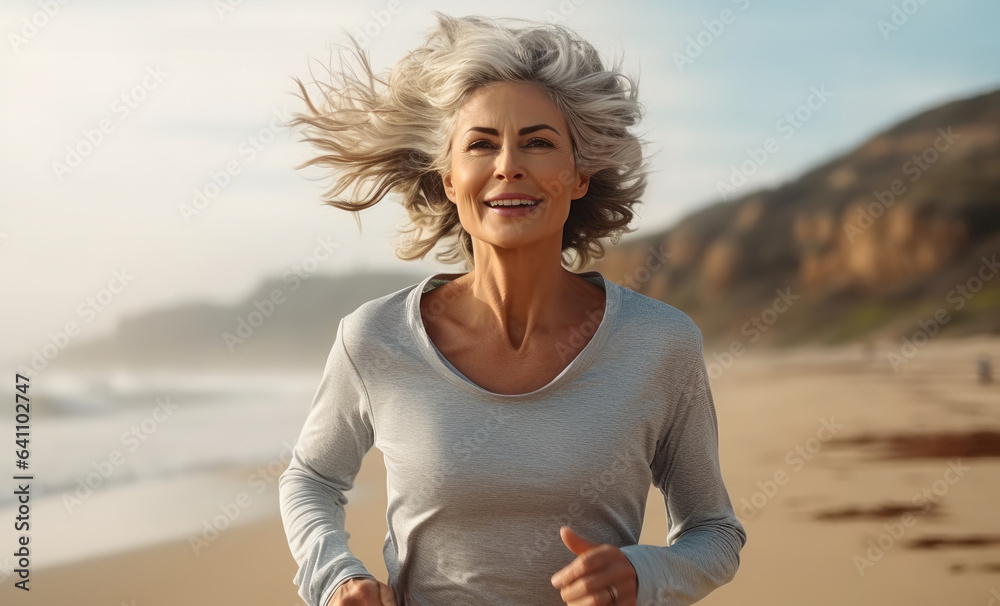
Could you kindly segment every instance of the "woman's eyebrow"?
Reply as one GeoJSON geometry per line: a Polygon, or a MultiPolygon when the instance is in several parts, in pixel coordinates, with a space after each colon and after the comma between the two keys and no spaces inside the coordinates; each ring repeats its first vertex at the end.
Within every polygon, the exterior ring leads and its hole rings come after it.
{"type": "MultiPolygon", "coordinates": [[[[521,129],[518,133],[518,135],[523,135],[538,131],[539,130],[547,129],[551,130],[561,137],[561,134],[557,130],[550,126],[545,124],[537,124],[539,125],[528,126],[521,129]]],[[[499,136],[499,132],[495,129],[486,127],[473,126],[467,132],[475,131],[496,136],[499,136]]]]}

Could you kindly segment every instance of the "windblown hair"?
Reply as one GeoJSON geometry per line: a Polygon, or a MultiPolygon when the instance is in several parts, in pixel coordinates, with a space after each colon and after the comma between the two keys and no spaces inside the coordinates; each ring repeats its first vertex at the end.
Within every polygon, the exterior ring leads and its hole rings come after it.
{"type": "Polygon", "coordinates": [[[290,126],[304,125],[305,139],[323,153],[299,165],[299,169],[314,165],[331,168],[337,179],[326,193],[325,204],[356,212],[373,206],[391,191],[399,194],[413,226],[403,231],[417,234],[395,252],[403,260],[422,258],[444,238],[452,244],[436,258],[445,263],[465,262],[467,270],[474,267],[472,238],[461,226],[457,206],[446,197],[441,177],[451,172],[451,143],[458,111],[477,87],[497,82],[532,82],[541,86],[564,115],[569,129],[577,169],[591,177],[587,194],[573,203],[562,234],[563,264],[569,264],[568,251],[575,251],[579,268],[605,254],[599,239],[610,236],[615,245],[634,217],[632,208],[646,188],[646,166],[643,161],[642,140],[626,130],[640,121],[644,110],[638,99],[637,80],[620,72],[620,61],[607,70],[594,47],[563,26],[530,22],[522,29],[505,27],[497,20],[474,16],[454,18],[435,11],[439,24],[422,45],[394,65],[386,81],[374,73],[363,48],[350,36],[363,72],[361,79],[353,70],[330,71],[331,85],[316,82],[323,94],[319,104],[313,102],[300,79],[295,78],[308,111],[294,114],[290,126]],[[336,199],[351,186],[354,202],[336,199]]]}

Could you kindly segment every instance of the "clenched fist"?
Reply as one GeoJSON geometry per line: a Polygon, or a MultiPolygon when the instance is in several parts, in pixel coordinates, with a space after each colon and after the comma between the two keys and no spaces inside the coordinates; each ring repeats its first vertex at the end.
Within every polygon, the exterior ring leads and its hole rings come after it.
{"type": "Polygon", "coordinates": [[[356,577],[347,580],[337,589],[326,606],[397,606],[392,589],[386,584],[368,577],[356,577]]]}

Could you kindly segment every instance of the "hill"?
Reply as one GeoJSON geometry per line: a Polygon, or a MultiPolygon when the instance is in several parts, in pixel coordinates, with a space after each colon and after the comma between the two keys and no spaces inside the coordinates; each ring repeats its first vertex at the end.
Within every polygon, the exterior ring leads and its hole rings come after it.
{"type": "Polygon", "coordinates": [[[318,274],[290,284],[278,279],[267,280],[241,303],[234,305],[194,303],[155,310],[124,319],[111,335],[71,346],[53,361],[53,367],[80,369],[125,369],[148,368],[184,370],[216,369],[223,370],[265,368],[292,370],[321,369],[332,346],[340,319],[365,302],[419,282],[423,276],[398,273],[367,273],[334,277],[318,274]]]}
{"type": "Polygon", "coordinates": [[[853,149],[776,188],[756,192],[698,210],[664,232],[623,243],[592,266],[610,278],[685,310],[702,328],[707,341],[723,347],[730,340],[758,340],[763,344],[841,343],[855,340],[899,339],[921,329],[917,322],[947,315],[939,334],[1000,333],[1000,279],[991,279],[997,274],[996,256],[1000,249],[1000,90],[936,107],[887,129],[853,149]],[[777,293],[799,297],[787,304],[777,293]]]}

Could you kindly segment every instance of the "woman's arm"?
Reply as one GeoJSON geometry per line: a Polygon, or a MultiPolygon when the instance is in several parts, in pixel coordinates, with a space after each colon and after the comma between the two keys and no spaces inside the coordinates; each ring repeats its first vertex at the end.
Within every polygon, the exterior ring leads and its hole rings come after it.
{"type": "Polygon", "coordinates": [[[675,406],[670,412],[665,432],[658,443],[651,469],[654,483],[664,495],[669,527],[666,547],[649,545],[631,545],[622,548],[637,572],[638,584],[637,606],[680,606],[696,602],[718,587],[732,580],[739,566],[739,554],[747,539],[745,531],[737,519],[721,476],[719,460],[717,418],[703,357],[701,335],[698,330],[697,355],[690,377],[675,406]]]}
{"type": "Polygon", "coordinates": [[[374,443],[374,429],[370,406],[363,383],[347,352],[343,339],[344,320],[341,320],[319,387],[314,397],[309,414],[293,451],[289,465],[278,480],[281,517],[292,554],[299,566],[294,582],[299,588],[299,594],[309,606],[325,606],[336,589],[349,578],[363,576],[375,579],[349,549],[344,510],[347,499],[344,493],[351,489],[363,458],[374,443]]]}

